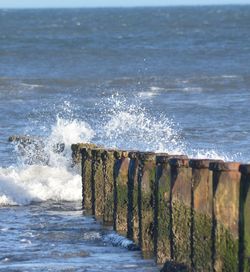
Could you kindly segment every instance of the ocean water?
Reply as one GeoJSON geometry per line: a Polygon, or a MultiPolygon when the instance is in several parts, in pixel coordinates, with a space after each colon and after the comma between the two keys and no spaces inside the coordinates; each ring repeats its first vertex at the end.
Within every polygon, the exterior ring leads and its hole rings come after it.
{"type": "Polygon", "coordinates": [[[174,154],[185,154],[197,158],[219,158],[228,161],[250,162],[250,126],[249,122],[250,110],[250,6],[213,6],[209,7],[190,7],[107,9],[56,9],[26,10],[0,10],[0,210],[0,271],[158,271],[152,261],[142,259],[140,253],[127,250],[128,241],[117,236],[108,228],[104,228],[92,218],[82,213],[80,208],[81,194],[80,174],[70,164],[70,144],[80,142],[91,142],[110,147],[168,152],[174,154]],[[38,138],[44,148],[37,149],[34,144],[23,149],[8,142],[9,135],[28,135],[38,138]],[[65,150],[59,154],[53,151],[56,143],[65,143],[65,150]]]}

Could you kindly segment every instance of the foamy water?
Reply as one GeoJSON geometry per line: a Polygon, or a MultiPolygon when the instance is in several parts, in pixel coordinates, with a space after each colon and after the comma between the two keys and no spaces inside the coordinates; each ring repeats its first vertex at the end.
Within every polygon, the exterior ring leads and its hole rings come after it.
{"type": "MultiPolygon", "coordinates": [[[[31,203],[33,201],[45,201],[49,200],[62,201],[77,201],[81,200],[81,176],[72,169],[71,152],[71,144],[81,142],[89,142],[95,133],[91,129],[85,122],[76,120],[67,120],[57,117],[55,124],[51,126],[49,136],[41,139],[43,148],[38,151],[36,146],[32,144],[22,148],[22,152],[17,148],[18,163],[14,166],[6,168],[0,168],[0,205],[23,205],[31,203]],[[60,153],[55,152],[54,147],[57,143],[64,143],[64,150],[60,153]]],[[[17,142],[17,147],[20,145],[17,142]]]]}
{"type": "Polygon", "coordinates": [[[145,107],[141,105],[139,98],[135,98],[134,104],[128,104],[126,97],[116,94],[98,103],[97,108],[101,108],[103,116],[98,124],[103,123],[98,127],[93,127],[84,120],[73,119],[74,106],[65,101],[65,108],[57,115],[55,123],[50,127],[48,137],[40,137],[43,144],[41,150],[34,144],[28,145],[20,151],[20,149],[16,148],[18,160],[17,164],[7,168],[0,168],[0,205],[26,205],[34,201],[40,202],[49,200],[60,201],[77,201],[81,200],[81,176],[72,168],[71,153],[71,143],[91,142],[108,147],[146,151],[163,152],[171,154],[184,154],[194,158],[209,158],[227,160],[234,160],[233,156],[217,152],[216,150],[189,148],[188,143],[185,138],[181,135],[181,129],[171,120],[162,113],[157,116],[152,116],[145,107]],[[59,143],[64,143],[64,150],[61,152],[55,152],[55,146],[59,143]],[[71,115],[71,119],[65,119],[58,116],[63,116],[65,110],[66,116],[70,110],[71,115]]]}
{"type": "Polygon", "coordinates": [[[1,205],[22,205],[29,204],[33,201],[45,201],[49,200],[62,201],[77,201],[81,200],[81,192],[79,188],[81,188],[81,179],[79,175],[73,174],[64,167],[56,167],[37,165],[33,165],[20,168],[16,168],[0,169],[0,193],[1,191],[0,202],[1,205]]]}

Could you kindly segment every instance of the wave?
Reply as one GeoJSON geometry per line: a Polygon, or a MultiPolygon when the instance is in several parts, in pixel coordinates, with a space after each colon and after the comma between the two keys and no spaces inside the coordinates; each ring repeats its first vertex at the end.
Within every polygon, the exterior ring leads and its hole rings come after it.
{"type": "Polygon", "coordinates": [[[0,168],[0,205],[27,205],[34,201],[45,201],[49,200],[62,201],[76,201],[81,200],[81,176],[72,168],[71,161],[71,144],[79,142],[89,142],[95,133],[86,122],[75,120],[67,120],[57,117],[55,124],[51,126],[51,131],[49,136],[43,140],[43,148],[37,148],[37,144],[30,144],[21,149],[16,146],[19,155],[17,165],[6,168],[0,168]],[[54,152],[54,146],[58,143],[64,143],[65,146],[63,152],[60,153],[54,152]]]}
{"type": "Polygon", "coordinates": [[[232,157],[216,152],[216,150],[198,150],[190,147],[182,135],[181,130],[175,122],[162,114],[151,113],[141,104],[141,100],[133,97],[132,102],[123,96],[117,94],[100,101],[95,107],[99,110],[98,118],[94,118],[88,122],[74,118],[74,114],[72,114],[72,104],[65,102],[63,111],[58,114],[55,123],[50,126],[48,136],[43,138],[43,143],[42,148],[37,148],[36,144],[27,145],[22,149],[16,147],[16,151],[18,155],[17,164],[7,168],[0,168],[0,205],[27,205],[34,201],[45,201],[49,200],[62,201],[77,201],[81,200],[81,178],[77,170],[72,168],[71,153],[71,144],[83,142],[92,142],[103,146],[146,151],[165,152],[171,154],[185,154],[194,158],[208,158],[228,160],[232,160],[232,157]],[[61,143],[65,144],[62,152],[55,152],[55,146],[61,143]]]}
{"type": "Polygon", "coordinates": [[[76,201],[81,199],[81,191],[78,189],[81,188],[81,178],[79,175],[71,173],[64,167],[56,167],[37,165],[31,165],[21,168],[0,168],[0,205],[27,205],[34,201],[39,201],[54,200],[59,201],[63,200],[68,201],[76,201]]]}

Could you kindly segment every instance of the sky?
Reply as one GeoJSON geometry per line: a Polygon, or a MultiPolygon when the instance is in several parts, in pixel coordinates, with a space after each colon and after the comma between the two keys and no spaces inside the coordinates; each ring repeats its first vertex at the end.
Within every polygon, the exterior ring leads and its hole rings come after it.
{"type": "Polygon", "coordinates": [[[200,5],[223,4],[250,4],[250,0],[0,0],[0,8],[30,8],[35,7],[33,8],[50,7],[103,7],[116,6],[120,7],[133,6],[154,6],[189,5],[200,5]]]}

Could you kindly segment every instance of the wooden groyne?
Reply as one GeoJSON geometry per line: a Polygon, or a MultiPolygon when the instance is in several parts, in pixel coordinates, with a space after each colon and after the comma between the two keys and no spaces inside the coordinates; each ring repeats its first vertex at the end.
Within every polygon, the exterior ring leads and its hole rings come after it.
{"type": "Polygon", "coordinates": [[[157,264],[162,264],[162,271],[203,271],[250,272],[250,165],[206,159],[190,159],[186,156],[178,156],[148,152],[126,151],[101,148],[90,144],[72,144],[73,161],[80,166],[82,178],[82,204],[84,209],[105,224],[111,224],[114,230],[134,241],[140,248],[145,256],[154,258],[157,264]]]}

